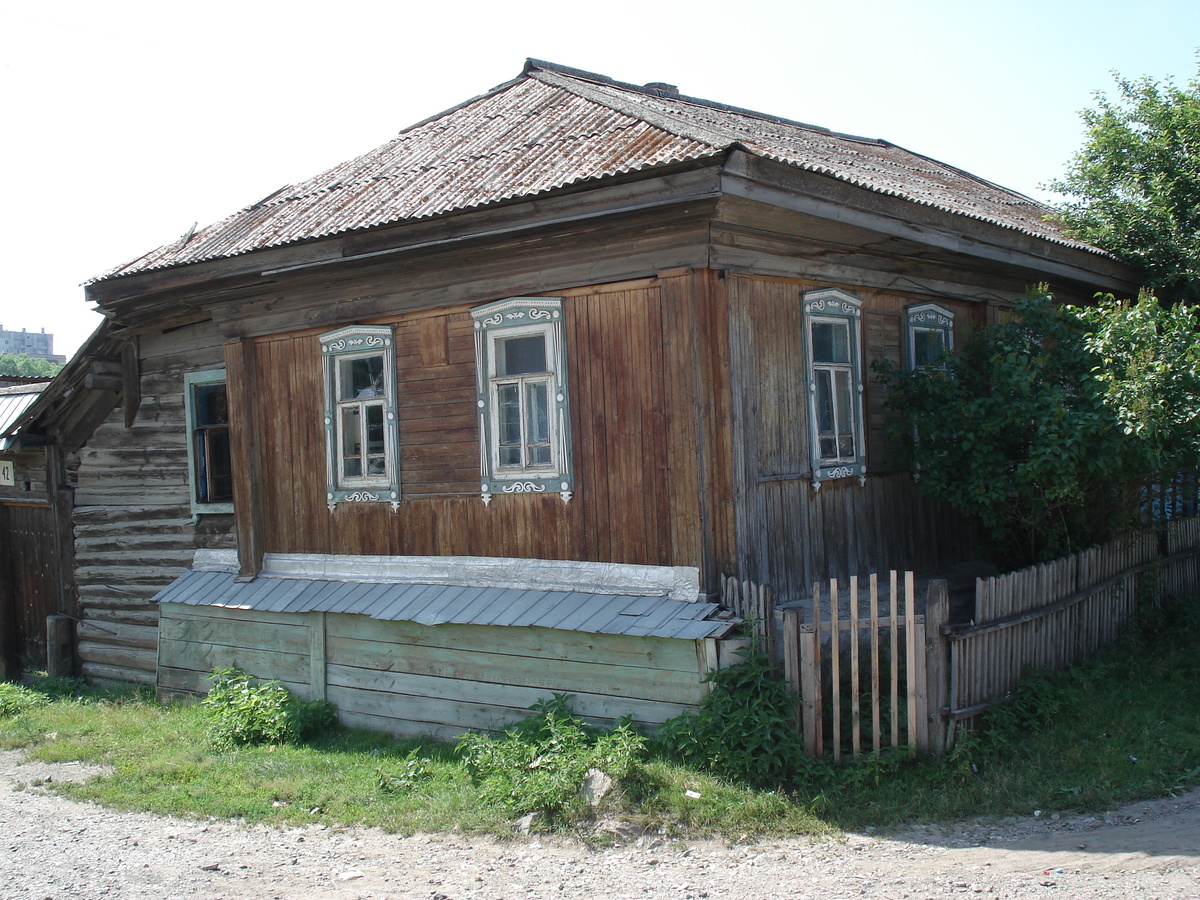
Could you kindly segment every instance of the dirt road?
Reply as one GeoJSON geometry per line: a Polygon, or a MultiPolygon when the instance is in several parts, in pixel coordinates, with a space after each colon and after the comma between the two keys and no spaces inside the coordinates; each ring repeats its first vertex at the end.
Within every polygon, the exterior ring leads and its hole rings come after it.
{"type": "Polygon", "coordinates": [[[191,821],[115,812],[62,799],[41,788],[13,789],[45,779],[85,778],[93,771],[81,766],[22,763],[20,753],[0,752],[0,896],[6,900],[133,900],[263,900],[300,897],[339,900],[426,900],[576,898],[657,898],[745,900],[848,900],[852,898],[935,898],[977,895],[991,898],[1200,899],[1200,792],[1125,808],[1105,816],[1052,820],[1047,817],[914,830],[894,836],[852,835],[841,841],[786,840],[731,847],[719,842],[684,843],[649,837],[616,848],[593,850],[573,841],[520,838],[509,842],[451,836],[401,838],[370,829],[328,830],[317,827],[283,830],[214,821],[191,821]]]}

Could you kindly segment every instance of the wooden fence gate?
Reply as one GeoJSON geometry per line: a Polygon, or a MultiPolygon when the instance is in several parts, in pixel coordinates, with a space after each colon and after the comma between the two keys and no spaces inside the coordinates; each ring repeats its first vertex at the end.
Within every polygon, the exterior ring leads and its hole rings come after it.
{"type": "Polygon", "coordinates": [[[800,701],[799,723],[807,753],[821,758],[828,749],[836,762],[846,753],[857,758],[867,749],[878,754],[882,747],[910,746],[915,754],[936,744],[940,723],[940,692],[928,686],[941,684],[946,674],[940,654],[928,652],[928,644],[940,645],[939,630],[949,608],[944,585],[930,597],[928,615],[917,615],[913,572],[891,572],[882,591],[876,574],[868,576],[864,595],[858,576],[851,576],[847,594],[840,598],[838,581],[814,585],[811,614],[806,618],[803,608],[784,609],[784,674],[800,701]]]}

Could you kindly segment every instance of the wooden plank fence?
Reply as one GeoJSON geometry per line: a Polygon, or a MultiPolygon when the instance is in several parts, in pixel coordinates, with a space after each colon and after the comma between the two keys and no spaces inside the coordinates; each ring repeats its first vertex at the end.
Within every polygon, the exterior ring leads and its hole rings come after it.
{"type": "MultiPolygon", "coordinates": [[[[1137,604],[1200,591],[1200,521],[1199,517],[1166,521],[1158,529],[1139,532],[1059,560],[976,582],[975,618],[967,624],[950,624],[947,582],[932,580],[920,615],[912,573],[891,572],[885,589],[876,575],[850,578],[848,592],[841,592],[838,581],[814,585],[811,608],[783,608],[781,654],[785,677],[798,699],[797,725],[803,732],[806,752],[817,757],[830,753],[835,761],[896,746],[939,755],[951,749],[957,728],[1012,694],[1022,676],[1034,668],[1065,669],[1086,660],[1117,638],[1134,618],[1137,604]]],[[[753,608],[765,636],[774,637],[768,588],[741,584],[742,609],[753,608]]]]}

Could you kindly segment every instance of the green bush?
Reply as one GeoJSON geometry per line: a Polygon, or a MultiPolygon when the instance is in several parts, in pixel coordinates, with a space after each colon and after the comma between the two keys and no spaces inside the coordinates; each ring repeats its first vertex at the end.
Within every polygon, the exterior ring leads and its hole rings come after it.
{"type": "Polygon", "coordinates": [[[498,737],[472,733],[462,736],[456,748],[484,801],[505,807],[518,815],[535,812],[551,815],[580,803],[580,788],[589,769],[600,769],[617,783],[633,775],[644,752],[645,740],[626,721],[610,732],[593,728],[571,712],[569,695],[555,694],[553,699],[535,705],[536,714],[509,727],[498,737]]]}
{"type": "Polygon", "coordinates": [[[660,747],[683,763],[701,767],[752,786],[769,789],[794,782],[799,774],[808,770],[808,758],[804,755],[801,739],[792,723],[795,704],[785,685],[773,674],[768,657],[756,639],[746,651],[742,663],[712,672],[705,680],[711,685],[696,714],[683,714],[663,724],[657,739],[660,747]]]}
{"type": "Polygon", "coordinates": [[[11,718],[38,707],[46,705],[49,701],[45,695],[18,684],[7,682],[0,682],[0,718],[11,718]]]}
{"type": "Polygon", "coordinates": [[[325,701],[305,701],[296,699],[276,679],[256,684],[252,676],[235,667],[215,669],[210,677],[214,683],[202,704],[209,713],[208,739],[216,749],[229,749],[250,744],[276,744],[289,743],[315,734],[331,726],[337,720],[332,705],[325,701]]]}

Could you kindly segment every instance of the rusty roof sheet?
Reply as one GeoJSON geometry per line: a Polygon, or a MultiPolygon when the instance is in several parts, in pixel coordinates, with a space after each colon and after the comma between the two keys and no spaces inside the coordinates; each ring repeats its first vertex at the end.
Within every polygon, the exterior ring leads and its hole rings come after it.
{"type": "Polygon", "coordinates": [[[407,129],[382,146],[297,185],[290,185],[218,222],[102,274],[95,281],[218,258],[540,194],[573,184],[678,162],[717,156],[735,147],[878,192],[985,221],[1053,242],[1101,252],[1067,237],[1044,217],[1050,210],[1030,198],[884,141],[839,134],[822,128],[655,89],[620,83],[603,76],[529,59],[521,77],[407,129]]]}

